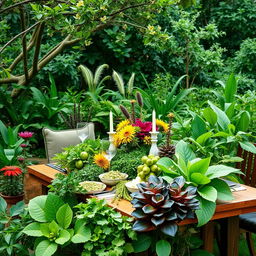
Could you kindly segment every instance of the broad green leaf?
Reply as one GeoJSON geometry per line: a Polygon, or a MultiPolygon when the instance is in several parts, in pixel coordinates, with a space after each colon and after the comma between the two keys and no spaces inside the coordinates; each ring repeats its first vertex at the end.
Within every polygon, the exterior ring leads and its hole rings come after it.
{"type": "Polygon", "coordinates": [[[211,180],[206,176],[200,173],[192,173],[192,175],[190,177],[190,181],[191,181],[196,184],[200,185],[204,185],[210,183],[211,180]]]}
{"type": "Polygon", "coordinates": [[[57,244],[53,243],[52,243],[48,240],[44,240],[40,242],[37,246],[35,252],[35,256],[50,256],[54,254],[57,250],[57,244]]]}
{"type": "Polygon", "coordinates": [[[208,107],[207,109],[206,107],[203,111],[203,115],[207,122],[212,126],[214,126],[216,124],[217,120],[217,115],[212,109],[208,107]]]}
{"type": "Polygon", "coordinates": [[[6,201],[1,197],[0,198],[0,212],[4,213],[6,211],[7,205],[6,201]]]}
{"type": "Polygon", "coordinates": [[[68,204],[64,204],[66,205],[61,206],[57,212],[56,217],[58,223],[62,228],[67,229],[71,223],[73,215],[73,214],[72,210],[68,204]]]}
{"type": "Polygon", "coordinates": [[[51,222],[52,220],[56,220],[56,214],[59,209],[65,203],[56,195],[52,194],[48,194],[45,204],[45,208],[44,206],[45,211],[45,215],[47,219],[48,222],[51,222]]]}
{"type": "Polygon", "coordinates": [[[198,173],[205,174],[207,170],[209,167],[209,166],[211,159],[209,156],[208,158],[202,159],[199,160],[191,164],[189,168],[189,173],[191,174],[195,172],[198,173]]]}
{"type": "Polygon", "coordinates": [[[87,226],[85,226],[85,224],[83,220],[77,220],[75,224],[75,233],[73,237],[72,238],[72,242],[75,243],[84,243],[90,240],[91,236],[91,231],[89,227],[87,226]]]}
{"type": "Polygon", "coordinates": [[[227,105],[227,109],[226,107],[225,112],[229,119],[230,119],[234,116],[235,110],[236,102],[231,103],[233,104],[227,103],[225,103],[225,108],[227,105]]]}
{"type": "Polygon", "coordinates": [[[21,201],[11,207],[10,210],[10,216],[14,217],[15,216],[19,215],[20,214],[24,211],[25,204],[24,201],[21,201]]]}
{"type": "Polygon", "coordinates": [[[243,173],[238,169],[231,167],[223,165],[214,165],[209,167],[206,173],[207,177],[209,177],[211,179],[217,178],[224,177],[232,173],[241,174],[243,173]]]}
{"type": "Polygon", "coordinates": [[[234,101],[236,92],[237,92],[237,82],[235,77],[233,73],[231,73],[225,85],[224,93],[225,97],[225,102],[230,103],[232,103],[234,101]]]}
{"type": "Polygon", "coordinates": [[[198,199],[200,202],[200,209],[199,209],[195,211],[198,221],[198,227],[199,227],[207,223],[211,219],[214,214],[216,207],[216,203],[206,200],[200,197],[198,197],[198,199]]]}
{"type": "Polygon", "coordinates": [[[243,111],[242,114],[241,114],[237,124],[237,131],[242,131],[246,132],[248,130],[250,123],[251,117],[248,111],[243,111]]]}
{"type": "Polygon", "coordinates": [[[202,146],[206,144],[205,143],[208,139],[212,137],[213,133],[211,132],[207,132],[199,136],[196,140],[196,142],[202,145],[202,146]]]}
{"type": "Polygon", "coordinates": [[[32,223],[28,225],[21,231],[24,233],[29,236],[38,237],[39,237],[43,236],[43,232],[42,234],[40,227],[40,223],[32,223]]]}
{"type": "Polygon", "coordinates": [[[40,225],[40,229],[43,235],[43,236],[48,237],[49,237],[49,236],[51,232],[49,228],[49,223],[43,223],[41,224],[40,225]]]}
{"type": "Polygon", "coordinates": [[[242,141],[244,142],[239,142],[240,145],[242,149],[243,149],[252,153],[256,154],[256,147],[251,143],[247,141],[242,141]]]}
{"type": "Polygon", "coordinates": [[[145,234],[139,233],[137,239],[138,240],[133,241],[134,252],[136,253],[143,252],[149,249],[150,245],[151,245],[152,239],[149,235],[145,234]]]}
{"type": "Polygon", "coordinates": [[[186,163],[189,161],[193,160],[195,157],[196,159],[196,157],[193,151],[189,145],[190,144],[188,144],[182,140],[181,140],[177,143],[175,151],[177,155],[178,154],[183,158],[186,163]]]}
{"type": "Polygon", "coordinates": [[[156,247],[156,252],[158,256],[169,256],[171,252],[171,246],[169,242],[165,240],[159,240],[158,242],[157,240],[156,247]]]}
{"type": "Polygon", "coordinates": [[[8,137],[8,133],[7,128],[1,120],[0,121],[0,132],[5,144],[9,145],[8,144],[8,140],[9,142],[8,137]]]}
{"type": "Polygon", "coordinates": [[[217,198],[218,200],[222,200],[226,201],[233,200],[234,198],[230,189],[227,183],[224,181],[220,179],[213,179],[210,184],[212,186],[217,190],[217,198]]]}
{"type": "Polygon", "coordinates": [[[168,172],[171,165],[172,166],[173,166],[173,162],[170,158],[166,157],[162,157],[164,158],[159,159],[157,162],[158,167],[162,169],[161,170],[168,172]]]}
{"type": "Polygon", "coordinates": [[[68,241],[69,241],[70,237],[70,233],[66,230],[61,230],[59,234],[59,236],[55,241],[55,243],[62,245],[68,241]]]}
{"type": "Polygon", "coordinates": [[[31,200],[30,201],[28,206],[29,212],[32,218],[37,221],[40,222],[47,222],[47,219],[45,213],[45,209],[44,211],[45,204],[47,197],[46,195],[42,195],[44,196],[39,196],[34,198],[31,200]]]}
{"type": "Polygon", "coordinates": [[[212,103],[209,100],[208,103],[213,110],[214,110],[217,115],[217,122],[222,129],[223,130],[227,130],[228,126],[230,123],[230,121],[228,117],[225,113],[226,112],[224,112],[212,103]]]}
{"type": "Polygon", "coordinates": [[[206,125],[202,118],[197,115],[196,115],[193,120],[191,126],[192,132],[192,136],[195,140],[196,139],[203,134],[207,132],[206,127],[206,125]]]}
{"type": "Polygon", "coordinates": [[[209,185],[205,186],[198,188],[198,194],[203,198],[209,201],[216,202],[217,196],[217,190],[212,186],[209,185]]]}

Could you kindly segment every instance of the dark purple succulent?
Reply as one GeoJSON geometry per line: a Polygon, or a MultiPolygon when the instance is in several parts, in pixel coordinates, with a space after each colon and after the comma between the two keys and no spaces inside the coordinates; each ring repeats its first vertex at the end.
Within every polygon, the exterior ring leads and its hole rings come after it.
{"type": "Polygon", "coordinates": [[[191,186],[184,188],[185,182],[184,176],[178,177],[173,180],[173,183],[169,184],[160,177],[150,176],[148,181],[138,184],[139,192],[132,193],[133,200],[131,202],[135,209],[131,215],[136,218],[136,220],[133,226],[133,230],[140,232],[145,232],[155,230],[160,230],[165,234],[171,236],[175,236],[178,228],[177,223],[184,219],[193,217],[194,210],[199,209],[199,202],[196,198],[196,188],[191,186]]]}

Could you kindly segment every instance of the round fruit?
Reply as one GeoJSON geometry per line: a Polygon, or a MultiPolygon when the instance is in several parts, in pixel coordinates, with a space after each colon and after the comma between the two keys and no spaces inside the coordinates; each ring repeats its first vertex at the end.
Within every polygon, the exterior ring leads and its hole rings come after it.
{"type": "Polygon", "coordinates": [[[152,165],[151,168],[152,173],[153,172],[157,172],[158,170],[158,166],[156,165],[152,165]]]}
{"type": "Polygon", "coordinates": [[[79,169],[83,168],[83,161],[81,160],[77,160],[75,163],[76,168],[79,169]]]}
{"type": "Polygon", "coordinates": [[[137,171],[140,172],[141,172],[144,166],[143,165],[139,165],[137,168],[137,171]]]}
{"type": "Polygon", "coordinates": [[[142,171],[144,174],[148,174],[150,172],[150,168],[148,166],[144,166],[142,170],[142,171]]]}
{"type": "Polygon", "coordinates": [[[88,153],[84,151],[85,152],[81,152],[80,154],[80,158],[83,160],[86,160],[88,158],[89,154],[88,153]]]}
{"type": "Polygon", "coordinates": [[[69,156],[68,155],[68,152],[66,151],[65,151],[61,154],[65,157],[69,156]]]}
{"type": "Polygon", "coordinates": [[[153,155],[148,155],[148,158],[152,159],[156,156],[153,155]]]}
{"type": "Polygon", "coordinates": [[[145,163],[147,162],[148,158],[147,156],[143,156],[141,159],[142,162],[145,163]]]}
{"type": "Polygon", "coordinates": [[[151,172],[150,171],[149,176],[154,175],[152,176],[156,176],[155,173],[151,172]]]}
{"type": "Polygon", "coordinates": [[[148,159],[146,162],[147,165],[149,166],[153,165],[153,160],[152,159],[148,159]]]}

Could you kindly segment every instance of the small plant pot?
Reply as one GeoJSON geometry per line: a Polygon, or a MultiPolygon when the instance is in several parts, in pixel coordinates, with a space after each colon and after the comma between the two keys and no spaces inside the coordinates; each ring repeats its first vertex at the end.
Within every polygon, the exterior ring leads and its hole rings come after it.
{"type": "Polygon", "coordinates": [[[0,193],[0,195],[4,200],[5,198],[5,200],[7,204],[9,209],[12,205],[14,205],[20,201],[22,201],[24,198],[24,193],[19,195],[14,196],[10,196],[4,195],[0,193]]]}

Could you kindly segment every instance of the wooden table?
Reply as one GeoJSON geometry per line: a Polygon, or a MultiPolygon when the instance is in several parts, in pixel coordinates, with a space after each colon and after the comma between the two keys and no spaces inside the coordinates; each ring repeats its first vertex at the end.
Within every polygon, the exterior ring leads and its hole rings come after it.
{"type": "MultiPolygon", "coordinates": [[[[225,246],[225,247],[221,249],[221,255],[226,256],[238,256],[239,232],[239,220],[238,215],[242,214],[256,211],[256,189],[248,186],[242,185],[247,189],[242,191],[233,192],[234,199],[231,201],[219,201],[217,205],[215,213],[212,220],[221,220],[221,236],[222,234],[221,241],[225,246]]],[[[43,188],[50,184],[55,175],[60,172],[52,168],[45,165],[34,165],[28,167],[29,178],[27,182],[30,182],[30,180],[36,181],[42,188],[42,193],[46,190],[43,188]]],[[[213,227],[213,223],[212,221],[203,226],[203,232],[204,248],[210,252],[213,250],[213,240],[214,236],[213,227]]],[[[112,203],[109,199],[108,204],[124,215],[131,216],[133,209],[131,203],[125,200],[120,200],[118,204],[112,203]]],[[[195,223],[198,221],[195,219],[187,219],[183,221],[178,225],[185,225],[195,223]]]]}

